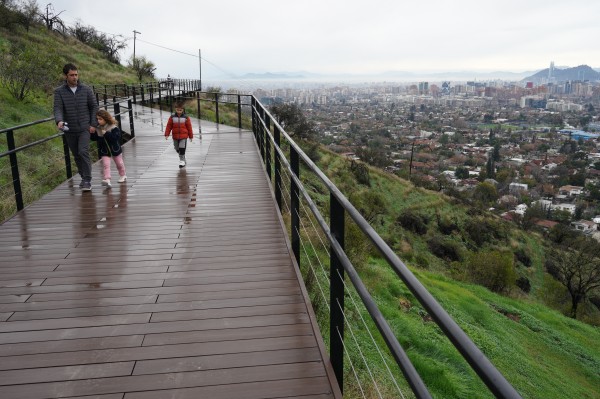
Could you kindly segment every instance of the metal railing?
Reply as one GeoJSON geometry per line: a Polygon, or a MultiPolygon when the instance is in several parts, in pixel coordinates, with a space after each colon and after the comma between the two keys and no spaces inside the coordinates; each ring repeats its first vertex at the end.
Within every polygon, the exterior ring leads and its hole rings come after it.
{"type": "MultiPolygon", "coordinates": [[[[7,147],[7,151],[0,154],[0,159],[9,157],[14,195],[17,212],[25,208],[22,185],[19,169],[18,154],[26,149],[38,146],[45,143],[58,138],[62,137],[66,177],[67,180],[73,176],[69,149],[64,133],[61,131],[50,136],[17,147],[15,141],[15,132],[25,128],[45,123],[50,121],[54,121],[54,117],[47,118],[20,125],[7,128],[0,130],[0,134],[6,134],[7,147]]],[[[132,100],[131,98],[120,98],[114,97],[111,103],[105,100],[104,103],[99,103],[99,107],[107,109],[111,106],[113,107],[113,115],[124,133],[123,137],[125,141],[135,136],[132,100]],[[129,131],[123,129],[121,122],[121,116],[128,113],[129,121],[129,131]],[[123,102],[127,106],[121,106],[123,102]]],[[[54,123],[52,130],[56,130],[54,123]]]]}
{"type": "Polygon", "coordinates": [[[151,107],[155,105],[159,107],[166,107],[173,113],[175,102],[182,101],[187,103],[195,101],[197,117],[203,119],[208,107],[201,104],[210,104],[210,108],[214,110],[214,123],[226,123],[222,118],[222,106],[234,107],[237,114],[237,126],[243,129],[243,115],[251,119],[251,95],[247,94],[211,92],[200,91],[200,80],[172,79],[163,79],[158,81],[139,84],[122,84],[93,86],[99,101],[115,96],[129,96],[133,99],[133,103],[151,107]]]}
{"type": "Polygon", "coordinates": [[[301,266],[300,246],[301,242],[301,201],[307,205],[329,243],[329,332],[330,357],[339,387],[343,390],[344,354],[344,298],[348,296],[345,280],[346,275],[363,304],[414,394],[418,398],[431,398],[429,391],[359,276],[346,251],[344,245],[346,215],[354,222],[426,310],[454,346],[488,388],[490,392],[498,398],[521,398],[520,395],[427,290],[350,202],[289,136],[262,104],[253,96],[252,101],[252,116],[253,130],[268,176],[271,181],[276,201],[282,213],[284,193],[282,187],[289,185],[285,194],[289,200],[288,208],[292,251],[297,262],[301,266]],[[301,166],[316,177],[325,187],[329,194],[329,224],[303,185],[300,175],[301,166]],[[283,174],[290,177],[288,182],[283,181],[283,174]],[[288,161],[285,151],[289,153],[288,161]]]}

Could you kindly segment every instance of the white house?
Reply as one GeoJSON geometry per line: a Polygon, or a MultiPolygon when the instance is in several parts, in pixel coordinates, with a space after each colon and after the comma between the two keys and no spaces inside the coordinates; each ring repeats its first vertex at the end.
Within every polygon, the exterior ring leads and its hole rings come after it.
{"type": "Polygon", "coordinates": [[[559,194],[569,196],[567,197],[572,197],[580,195],[583,193],[584,187],[579,186],[575,186],[567,185],[559,188],[559,194]]]}
{"type": "Polygon", "coordinates": [[[524,215],[527,209],[528,208],[526,204],[520,204],[516,206],[515,213],[520,215],[524,215]]]}
{"type": "Polygon", "coordinates": [[[575,204],[571,204],[565,203],[563,204],[558,204],[552,205],[552,210],[557,210],[566,211],[573,215],[575,212],[576,206],[575,204]]]}
{"type": "Polygon", "coordinates": [[[597,228],[596,223],[586,220],[578,220],[580,221],[571,222],[571,227],[575,228],[574,229],[583,233],[590,233],[594,231],[596,231],[597,228]]]}

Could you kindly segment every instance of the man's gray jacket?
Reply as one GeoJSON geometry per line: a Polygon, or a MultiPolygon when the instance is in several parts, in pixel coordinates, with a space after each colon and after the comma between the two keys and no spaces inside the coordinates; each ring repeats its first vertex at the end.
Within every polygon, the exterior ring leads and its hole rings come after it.
{"type": "Polygon", "coordinates": [[[54,90],[54,118],[56,123],[62,121],[68,123],[69,132],[79,132],[88,131],[90,126],[97,126],[96,114],[98,110],[98,104],[91,88],[78,82],[78,85],[74,94],[66,82],[62,85],[54,90]]]}

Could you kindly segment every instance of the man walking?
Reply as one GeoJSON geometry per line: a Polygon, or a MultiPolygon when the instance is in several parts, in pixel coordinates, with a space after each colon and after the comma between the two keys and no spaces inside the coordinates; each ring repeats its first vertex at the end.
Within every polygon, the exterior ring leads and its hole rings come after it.
{"type": "Polygon", "coordinates": [[[63,130],[68,145],[75,160],[81,179],[80,188],[84,191],[92,190],[91,181],[91,161],[89,152],[90,134],[95,132],[96,118],[98,107],[95,97],[91,88],[79,82],[78,68],[73,64],[69,63],[62,68],[66,79],[64,84],[54,90],[54,116],[58,129],[63,130]]]}

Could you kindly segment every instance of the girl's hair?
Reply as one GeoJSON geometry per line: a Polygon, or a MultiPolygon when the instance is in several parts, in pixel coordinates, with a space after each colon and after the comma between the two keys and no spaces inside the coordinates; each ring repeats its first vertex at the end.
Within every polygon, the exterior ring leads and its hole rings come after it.
{"type": "Polygon", "coordinates": [[[109,112],[103,109],[101,109],[95,114],[105,120],[108,124],[115,125],[118,123],[116,121],[109,112]]]}

